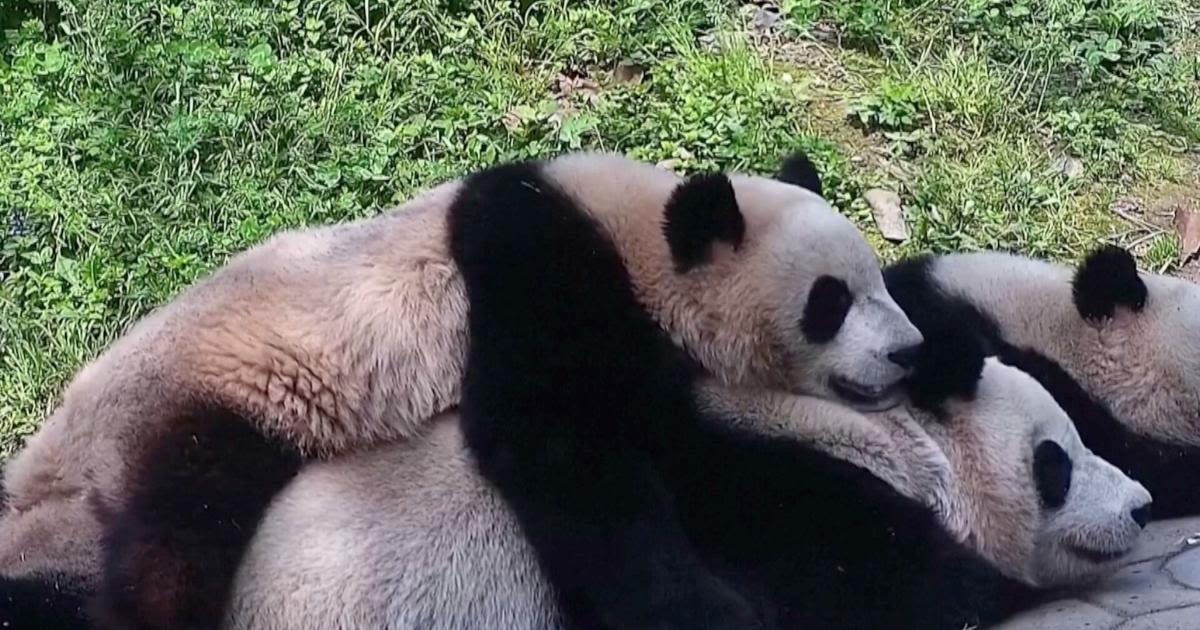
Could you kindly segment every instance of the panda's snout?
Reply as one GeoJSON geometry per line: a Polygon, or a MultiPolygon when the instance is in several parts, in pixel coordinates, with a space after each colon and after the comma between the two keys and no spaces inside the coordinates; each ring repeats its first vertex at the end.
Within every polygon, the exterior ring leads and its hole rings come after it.
{"type": "Polygon", "coordinates": [[[916,345],[909,346],[887,353],[887,360],[904,369],[911,369],[915,364],[920,354],[922,347],[920,343],[916,345]]]}
{"type": "Polygon", "coordinates": [[[1143,505],[1134,509],[1129,513],[1134,522],[1141,528],[1145,528],[1151,517],[1151,509],[1152,503],[1148,502],[1143,505]]]}

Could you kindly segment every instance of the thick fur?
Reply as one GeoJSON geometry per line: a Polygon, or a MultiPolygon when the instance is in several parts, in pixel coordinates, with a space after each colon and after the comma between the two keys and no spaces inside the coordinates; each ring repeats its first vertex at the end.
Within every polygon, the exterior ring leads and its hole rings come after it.
{"type": "Polygon", "coordinates": [[[823,194],[821,181],[817,170],[809,158],[802,153],[796,153],[785,159],[778,172],[777,179],[811,191],[819,195],[823,194]]]}
{"type": "MultiPolygon", "coordinates": [[[[100,525],[91,507],[98,496],[119,507],[132,483],[146,473],[132,470],[170,429],[196,405],[230,410],[264,434],[321,458],[419,434],[422,424],[458,403],[466,341],[466,304],[459,273],[447,250],[446,213],[463,184],[452,181],[380,217],[355,223],[284,233],[242,255],[139,322],[72,380],[59,406],[4,472],[10,499],[0,522],[0,576],[54,570],[95,580],[100,572],[100,525]]],[[[907,371],[885,357],[921,339],[885,291],[876,258],[854,227],[811,191],[760,177],[730,176],[745,231],[739,248],[727,247],[729,221],[706,223],[719,229],[704,263],[681,275],[664,232],[664,208],[681,180],[669,172],[616,156],[584,154],[553,159],[544,167],[563,192],[588,212],[617,245],[639,297],[662,329],[721,383],[836,397],[828,385],[832,373],[884,392],[907,371]],[[818,275],[841,276],[859,297],[834,341],[817,346],[796,333],[807,290],[818,275]]]]}
{"type": "Polygon", "coordinates": [[[461,407],[465,436],[484,476],[494,483],[516,515],[551,580],[574,618],[596,617],[605,627],[758,628],[752,607],[706,570],[682,533],[668,493],[655,469],[653,452],[674,434],[691,430],[686,420],[694,417],[684,365],[660,339],[657,327],[640,311],[619,254],[596,225],[532,163],[495,168],[469,178],[451,212],[451,248],[467,285],[470,342],[461,407]],[[613,349],[628,346],[661,349],[639,357],[613,349]]]}
{"type": "MultiPolygon", "coordinates": [[[[989,358],[971,400],[953,399],[941,404],[937,416],[906,406],[866,415],[822,399],[707,385],[698,391],[708,437],[687,436],[670,450],[680,456],[672,467],[696,512],[680,523],[691,541],[693,527],[703,534],[717,559],[754,546],[766,559],[783,552],[802,554],[807,540],[835,540],[816,560],[777,565],[781,582],[814,580],[836,572],[836,560],[859,558],[876,572],[895,564],[905,567],[898,575],[872,574],[887,589],[909,580],[902,538],[882,549],[858,548],[854,537],[880,523],[884,511],[851,484],[859,473],[790,479],[805,467],[772,470],[756,456],[740,455],[768,442],[799,457],[829,457],[862,467],[919,504],[932,506],[939,523],[955,540],[966,541],[993,566],[1024,583],[1043,586],[1077,585],[1111,573],[1117,563],[1095,564],[1064,549],[1068,544],[1106,550],[1133,548],[1139,529],[1129,516],[1130,509],[1149,500],[1144,489],[1082,449],[1067,417],[1031,377],[989,358]],[[1074,482],[1062,509],[1042,509],[1031,466],[1033,445],[1053,438],[1073,457],[1074,482]],[[707,484],[715,477],[723,493],[709,495],[707,484]],[[828,500],[838,509],[826,514],[824,505],[803,503],[828,500]],[[850,518],[844,530],[833,518],[850,518]],[[725,439],[741,445],[726,451],[725,439]],[[770,505],[761,518],[753,510],[770,505]]],[[[322,630],[326,628],[382,628],[554,630],[566,627],[558,600],[515,518],[495,489],[480,476],[462,440],[458,416],[447,413],[417,439],[308,466],[273,504],[240,570],[227,630],[322,630]]],[[[715,567],[718,576],[762,594],[761,582],[732,578],[715,567]]],[[[923,601],[938,605],[954,595],[929,592],[923,601]]],[[[755,575],[754,563],[730,564],[720,565],[755,575]]],[[[819,608],[818,591],[802,605],[819,608]]],[[[872,611],[887,608],[879,598],[868,603],[872,611]]],[[[832,608],[823,615],[858,614],[832,608]]]]}
{"type": "Polygon", "coordinates": [[[34,575],[15,578],[0,577],[0,627],[9,630],[86,630],[91,627],[87,612],[88,588],[72,576],[44,575],[34,575]]]}
{"type": "Polygon", "coordinates": [[[689,366],[638,305],[631,283],[612,243],[533,165],[518,165],[490,171],[474,177],[452,212],[452,248],[467,286],[471,343],[464,383],[463,430],[481,471],[505,497],[572,620],[609,627],[754,627],[953,628],[998,620],[1029,598],[1030,589],[1003,575],[946,535],[932,512],[860,469],[792,442],[732,433],[729,421],[702,418],[690,397],[689,366]],[[812,506],[820,506],[822,517],[813,519],[812,506]]]}
{"type": "Polygon", "coordinates": [[[1148,292],[1145,284],[1139,276],[1135,261],[1126,250],[1113,246],[1101,246],[1088,255],[1077,271],[1072,283],[1072,296],[1077,309],[1084,319],[1095,320],[1113,317],[1117,307],[1122,306],[1138,312],[1144,307],[1148,292]]]}
{"type": "MultiPolygon", "coordinates": [[[[1173,353],[1160,345],[1173,343],[1188,349],[1200,335],[1200,319],[1194,329],[1179,329],[1140,318],[1151,317],[1143,288],[1128,278],[1128,264],[1111,250],[1089,258],[1071,285],[1071,272],[1048,264],[994,254],[961,255],[941,258],[919,257],[894,265],[884,272],[890,290],[912,321],[927,335],[951,328],[978,334],[988,346],[989,353],[1035,377],[1070,416],[1087,447],[1148,487],[1154,498],[1153,514],[1165,518],[1200,513],[1200,425],[1188,409],[1200,392],[1189,389],[1186,380],[1176,380],[1173,364],[1159,371],[1148,364],[1147,352],[1160,354],[1159,360],[1168,360],[1173,353]],[[1118,305],[1142,312],[1122,315],[1115,310],[1118,305]],[[1084,317],[1107,319],[1098,329],[1084,317]]],[[[1170,304],[1172,290],[1190,298],[1196,290],[1179,281],[1152,277],[1161,289],[1159,309],[1188,308],[1170,304]]],[[[1182,365],[1178,369],[1194,371],[1194,366],[1182,365]]]]}
{"type": "Polygon", "coordinates": [[[927,342],[918,356],[914,378],[909,381],[909,395],[914,404],[918,407],[937,411],[948,398],[957,397],[969,400],[973,398],[983,369],[985,354],[981,340],[967,332],[952,329],[936,332],[936,337],[930,334],[933,341],[927,342]]]}
{"type": "Polygon", "coordinates": [[[458,277],[445,250],[444,211],[458,184],[447,184],[389,214],[366,221],[281,234],[250,251],[235,257],[223,268],[136,324],[99,357],[79,371],[64,393],[61,404],[5,469],[6,511],[0,521],[0,575],[18,575],[35,571],[83,575],[94,584],[101,570],[100,524],[92,508],[96,498],[123,499],[132,462],[142,461],[176,419],[185,418],[196,402],[260,420],[259,429],[312,451],[335,451],[408,435],[421,422],[457,402],[465,340],[465,306],[458,277]]]}
{"type": "Polygon", "coordinates": [[[723,241],[736,248],[741,245],[745,237],[745,221],[737,205],[736,195],[728,176],[714,173],[694,176],[687,183],[676,188],[665,206],[664,233],[674,259],[677,271],[683,273],[711,259],[713,245],[718,241],[723,241]]]}
{"type": "Polygon", "coordinates": [[[166,439],[146,454],[147,461],[134,468],[143,476],[130,479],[130,495],[119,507],[100,506],[101,513],[109,513],[104,544],[106,560],[98,607],[104,628],[202,630],[219,628],[235,570],[271,498],[294,476],[300,465],[299,454],[259,434],[246,420],[223,410],[199,410],[172,423],[179,430],[166,432],[166,439]]]}

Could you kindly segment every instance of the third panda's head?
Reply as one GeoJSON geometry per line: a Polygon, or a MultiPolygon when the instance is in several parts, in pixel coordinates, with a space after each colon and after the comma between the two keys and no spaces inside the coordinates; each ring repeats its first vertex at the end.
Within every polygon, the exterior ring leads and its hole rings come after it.
{"type": "Polygon", "coordinates": [[[842,401],[860,409],[888,408],[900,400],[903,380],[907,375],[923,338],[886,291],[877,257],[855,226],[822,199],[820,180],[812,164],[800,153],[785,160],[776,179],[739,175],[702,175],[677,185],[666,204],[663,227],[673,268],[672,282],[684,298],[704,306],[689,348],[707,365],[720,365],[720,352],[742,345],[736,354],[748,359],[740,374],[715,371],[728,382],[750,383],[842,401]]]}
{"type": "Polygon", "coordinates": [[[911,383],[914,403],[937,417],[924,423],[949,460],[955,482],[942,498],[943,520],[989,560],[1009,574],[1036,586],[1053,587],[1086,581],[1109,574],[1134,546],[1149,517],[1151,497],[1145,488],[1084,446],[1071,420],[1053,398],[1033,377],[994,358],[986,359],[978,340],[964,333],[952,332],[924,348],[911,383]]]}

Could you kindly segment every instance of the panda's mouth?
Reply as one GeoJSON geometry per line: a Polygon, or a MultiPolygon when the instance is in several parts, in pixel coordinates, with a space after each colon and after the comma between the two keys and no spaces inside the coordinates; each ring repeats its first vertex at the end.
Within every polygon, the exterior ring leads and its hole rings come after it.
{"type": "Polygon", "coordinates": [[[1109,551],[1094,549],[1076,545],[1067,545],[1067,549],[1072,553],[1086,560],[1099,564],[1109,563],[1117,560],[1129,553],[1130,549],[1115,551],[1109,551]]]}
{"type": "Polygon", "coordinates": [[[888,385],[878,386],[866,385],[847,378],[835,375],[830,378],[830,386],[835,394],[849,404],[860,408],[867,407],[877,407],[895,398],[902,386],[902,381],[897,381],[888,385]]]}

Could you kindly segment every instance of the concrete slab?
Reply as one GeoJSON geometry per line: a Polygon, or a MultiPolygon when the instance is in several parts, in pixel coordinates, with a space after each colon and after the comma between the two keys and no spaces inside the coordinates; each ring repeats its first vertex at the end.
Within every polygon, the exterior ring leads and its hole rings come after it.
{"type": "Polygon", "coordinates": [[[1200,607],[1189,607],[1185,608],[1159,612],[1133,619],[1120,626],[1120,630],[1197,630],[1200,626],[1200,607]]]}
{"type": "Polygon", "coordinates": [[[1200,547],[1181,554],[1171,559],[1165,566],[1167,573],[1183,586],[1193,589],[1200,589],[1200,547]]]}
{"type": "Polygon", "coordinates": [[[1187,539],[1200,534],[1200,517],[1153,523],[1148,527],[1138,548],[1112,577],[1093,588],[1044,605],[997,626],[993,630],[1200,630],[1200,544],[1187,544],[1187,539]]]}
{"type": "Polygon", "coordinates": [[[1123,568],[1112,578],[1091,591],[1080,595],[1084,600],[1127,617],[1193,604],[1200,604],[1200,590],[1189,589],[1175,582],[1161,567],[1161,560],[1151,560],[1123,568]]]}
{"type": "Polygon", "coordinates": [[[1069,628],[1081,630],[1114,630],[1118,624],[1125,622],[1123,618],[1091,604],[1076,600],[1065,600],[1051,603],[1018,616],[1006,623],[995,627],[994,630],[1020,630],[1050,628],[1069,628]]]}

